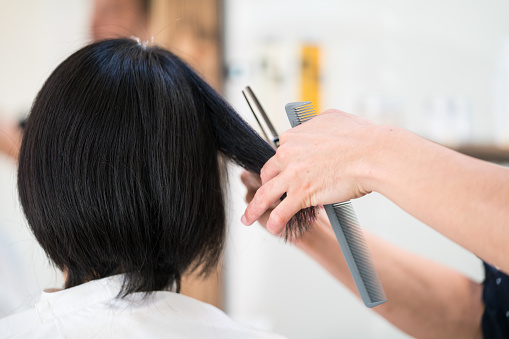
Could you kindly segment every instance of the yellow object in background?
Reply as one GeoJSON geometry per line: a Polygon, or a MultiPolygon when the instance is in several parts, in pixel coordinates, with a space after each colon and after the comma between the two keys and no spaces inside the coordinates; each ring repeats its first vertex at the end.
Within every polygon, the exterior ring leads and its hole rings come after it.
{"type": "Polygon", "coordinates": [[[320,100],[320,48],[316,45],[303,45],[301,49],[301,68],[300,101],[311,101],[317,112],[321,113],[320,100]]]}

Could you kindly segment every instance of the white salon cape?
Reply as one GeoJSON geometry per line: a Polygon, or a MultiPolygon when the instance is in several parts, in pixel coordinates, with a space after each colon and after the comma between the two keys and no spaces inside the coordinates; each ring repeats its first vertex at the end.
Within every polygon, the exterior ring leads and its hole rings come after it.
{"type": "Polygon", "coordinates": [[[252,328],[234,321],[216,307],[176,293],[167,291],[158,291],[145,298],[142,293],[135,293],[123,298],[116,298],[122,283],[122,274],[93,281],[71,288],[54,292],[43,292],[40,301],[36,304],[35,308],[0,320],[0,338],[200,338],[245,339],[254,338],[275,339],[281,336],[252,328]]]}
{"type": "MultiPolygon", "coordinates": [[[[37,292],[39,289],[32,279],[27,279],[27,269],[26,264],[22,259],[20,253],[19,248],[6,232],[2,229],[3,225],[0,224],[0,319],[10,314],[28,309],[37,297],[37,292]]],[[[2,333],[0,329],[0,338],[2,338],[2,333]]]]}

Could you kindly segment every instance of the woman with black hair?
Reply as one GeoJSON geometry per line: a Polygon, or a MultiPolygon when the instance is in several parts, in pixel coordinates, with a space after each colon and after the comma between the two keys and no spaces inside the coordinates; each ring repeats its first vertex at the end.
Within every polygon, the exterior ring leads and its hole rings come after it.
{"type": "MultiPolygon", "coordinates": [[[[9,337],[87,337],[272,338],[277,336],[240,325],[212,306],[178,294],[183,274],[195,271],[205,275],[216,265],[223,249],[225,227],[224,180],[225,170],[222,158],[228,158],[257,174],[274,152],[235,112],[220,96],[175,55],[161,48],[148,46],[125,38],[93,43],[73,54],[52,73],[37,96],[27,121],[19,157],[18,187],[21,203],[31,229],[52,262],[66,274],[65,289],[54,292],[44,292],[35,309],[0,320],[0,334],[9,337]]],[[[301,213],[289,223],[289,232],[302,231],[311,217],[308,210],[301,213]]]]}

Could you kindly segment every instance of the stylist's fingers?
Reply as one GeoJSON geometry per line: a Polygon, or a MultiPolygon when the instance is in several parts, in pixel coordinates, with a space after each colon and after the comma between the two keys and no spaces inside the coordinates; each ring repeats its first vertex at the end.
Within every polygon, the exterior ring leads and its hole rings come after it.
{"type": "Polygon", "coordinates": [[[270,214],[269,218],[266,224],[266,227],[269,232],[275,235],[280,234],[283,230],[286,225],[293,216],[303,208],[299,202],[287,196],[270,214]]]}
{"type": "Polygon", "coordinates": [[[278,153],[276,153],[276,156],[274,156],[268,160],[262,168],[260,172],[260,177],[263,184],[271,180],[277,176],[281,171],[281,166],[279,163],[278,157],[278,153]]]}
{"type": "Polygon", "coordinates": [[[245,170],[241,173],[240,177],[242,182],[245,186],[247,190],[246,192],[245,199],[246,202],[249,203],[251,202],[256,192],[259,188],[261,185],[261,181],[260,176],[256,174],[245,170]]]}
{"type": "Polygon", "coordinates": [[[241,180],[248,190],[252,190],[256,191],[261,185],[261,181],[260,176],[254,173],[244,170],[241,175],[241,180]]]}
{"type": "Polygon", "coordinates": [[[284,180],[277,180],[281,178],[274,178],[274,179],[266,183],[261,187],[257,191],[252,200],[247,207],[244,214],[241,219],[242,223],[247,226],[255,222],[260,216],[264,214],[267,209],[273,204],[278,201],[281,197],[286,191],[287,187],[284,180]]]}

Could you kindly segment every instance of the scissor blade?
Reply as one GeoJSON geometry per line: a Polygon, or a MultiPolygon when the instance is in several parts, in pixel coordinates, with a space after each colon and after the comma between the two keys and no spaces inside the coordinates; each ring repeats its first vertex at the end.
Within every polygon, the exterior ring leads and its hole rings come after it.
{"type": "Polygon", "coordinates": [[[256,96],[248,85],[242,92],[248,103],[257,121],[261,128],[263,133],[267,140],[271,142],[275,148],[279,146],[279,136],[256,96]],[[269,138],[269,135],[272,135],[272,138],[269,138]]]}

